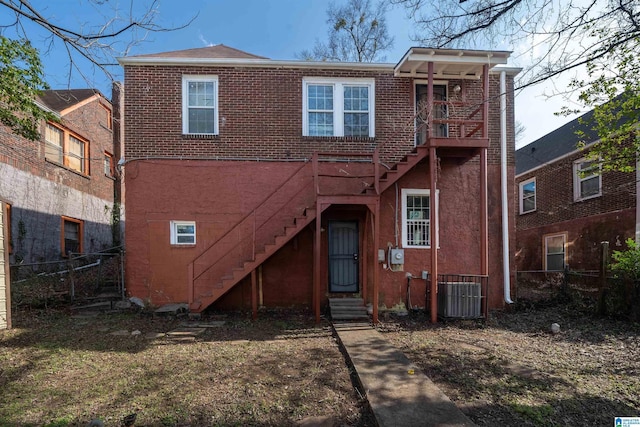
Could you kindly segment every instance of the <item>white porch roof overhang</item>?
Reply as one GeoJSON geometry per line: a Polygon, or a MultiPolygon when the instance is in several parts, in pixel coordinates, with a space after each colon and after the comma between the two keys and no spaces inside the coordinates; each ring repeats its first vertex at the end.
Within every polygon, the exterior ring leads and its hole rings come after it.
{"type": "Polygon", "coordinates": [[[456,49],[439,49],[419,47],[414,47],[409,49],[394,68],[394,76],[399,77],[428,78],[428,64],[433,63],[434,74],[433,79],[470,79],[477,80],[482,76],[484,64],[490,69],[498,65],[506,65],[511,52],[505,51],[466,50],[456,49]]]}

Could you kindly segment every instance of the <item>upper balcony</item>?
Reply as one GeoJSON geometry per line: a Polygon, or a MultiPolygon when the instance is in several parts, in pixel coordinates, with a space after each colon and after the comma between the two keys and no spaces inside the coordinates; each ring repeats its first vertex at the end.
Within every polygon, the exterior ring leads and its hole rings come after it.
{"type": "Polygon", "coordinates": [[[475,155],[479,149],[489,147],[489,70],[497,65],[506,65],[510,52],[494,51],[438,49],[415,47],[408,51],[394,68],[394,76],[399,77],[408,77],[415,80],[415,123],[416,145],[424,145],[438,148],[440,156],[467,157],[475,155]]]}

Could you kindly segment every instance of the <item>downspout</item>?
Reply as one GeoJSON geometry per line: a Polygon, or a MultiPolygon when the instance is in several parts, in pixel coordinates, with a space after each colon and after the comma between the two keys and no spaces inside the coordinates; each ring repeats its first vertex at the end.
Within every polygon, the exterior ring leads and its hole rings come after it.
{"type": "Polygon", "coordinates": [[[508,224],[509,216],[507,182],[507,129],[506,106],[506,75],[505,71],[501,71],[500,76],[500,133],[501,155],[501,185],[502,217],[503,258],[504,299],[508,305],[513,303],[510,296],[510,273],[509,250],[509,229],[508,224]]]}

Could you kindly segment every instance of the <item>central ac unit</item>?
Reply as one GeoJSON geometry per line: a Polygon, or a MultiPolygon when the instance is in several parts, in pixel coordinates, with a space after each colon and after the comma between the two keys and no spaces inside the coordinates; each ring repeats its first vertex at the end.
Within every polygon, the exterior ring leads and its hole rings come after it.
{"type": "Polygon", "coordinates": [[[459,282],[442,282],[438,284],[438,315],[442,317],[457,318],[477,318],[482,317],[481,312],[481,283],[459,282]]]}

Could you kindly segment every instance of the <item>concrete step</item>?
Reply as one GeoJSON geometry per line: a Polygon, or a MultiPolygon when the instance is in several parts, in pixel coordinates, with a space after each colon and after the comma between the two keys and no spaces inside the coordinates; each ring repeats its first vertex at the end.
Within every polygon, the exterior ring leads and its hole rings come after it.
{"type": "Polygon", "coordinates": [[[362,298],[330,298],[329,301],[330,312],[332,320],[346,321],[361,320],[368,320],[369,316],[367,312],[367,308],[364,306],[364,302],[362,298]]]}
{"type": "Polygon", "coordinates": [[[360,306],[364,307],[364,300],[361,298],[329,298],[329,305],[332,306],[360,306]]]}

